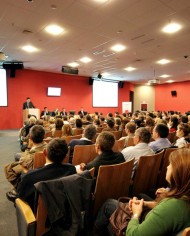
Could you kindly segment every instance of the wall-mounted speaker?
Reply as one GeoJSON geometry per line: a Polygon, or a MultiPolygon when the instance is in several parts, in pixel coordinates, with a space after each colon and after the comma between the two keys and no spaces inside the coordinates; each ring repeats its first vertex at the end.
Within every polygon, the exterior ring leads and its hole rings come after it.
{"type": "Polygon", "coordinates": [[[124,86],[124,82],[123,81],[119,81],[118,86],[119,88],[123,88],[124,86]]]}
{"type": "Polygon", "coordinates": [[[177,91],[173,90],[175,91],[171,91],[171,95],[173,96],[177,96],[177,91]]]}
{"type": "Polygon", "coordinates": [[[90,76],[89,81],[89,85],[93,85],[93,81],[94,81],[90,76]]]}
{"type": "Polygon", "coordinates": [[[9,71],[10,71],[10,78],[15,78],[16,76],[16,70],[20,69],[19,70],[24,68],[23,63],[24,62],[4,62],[3,64],[3,68],[9,71]]]}
{"type": "Polygon", "coordinates": [[[78,75],[78,68],[73,68],[65,66],[62,66],[62,72],[65,73],[70,74],[74,74],[78,75]]]}

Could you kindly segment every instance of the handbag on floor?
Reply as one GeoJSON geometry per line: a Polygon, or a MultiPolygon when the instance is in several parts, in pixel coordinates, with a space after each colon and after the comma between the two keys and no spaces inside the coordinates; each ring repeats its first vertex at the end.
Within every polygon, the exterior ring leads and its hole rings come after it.
{"type": "Polygon", "coordinates": [[[128,223],[131,219],[132,215],[132,212],[129,210],[128,203],[130,199],[131,198],[126,197],[122,197],[118,199],[118,207],[112,214],[109,220],[110,220],[111,227],[113,231],[116,236],[121,236],[125,235],[125,232],[128,225],[128,223]]]}

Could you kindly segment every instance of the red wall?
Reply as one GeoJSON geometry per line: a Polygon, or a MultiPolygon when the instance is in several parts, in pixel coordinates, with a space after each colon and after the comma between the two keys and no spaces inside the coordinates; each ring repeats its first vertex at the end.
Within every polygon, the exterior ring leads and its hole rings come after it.
{"type": "Polygon", "coordinates": [[[172,110],[177,111],[179,111],[183,113],[190,110],[190,101],[189,103],[190,95],[190,81],[185,81],[187,82],[181,82],[168,84],[158,85],[155,88],[155,110],[168,111],[172,110]],[[177,96],[175,97],[172,96],[170,92],[174,90],[177,92],[177,96]]]}
{"type": "Polygon", "coordinates": [[[60,74],[46,72],[42,72],[30,70],[16,70],[16,78],[8,78],[8,107],[0,107],[1,120],[0,125],[0,129],[16,129],[22,127],[22,106],[26,99],[26,97],[30,97],[34,105],[42,111],[44,106],[47,106],[50,111],[53,111],[57,107],[60,111],[62,107],[65,107],[67,111],[72,110],[79,111],[82,105],[85,110],[91,113],[96,111],[101,112],[106,115],[109,112],[113,112],[117,111],[121,113],[122,111],[122,102],[129,101],[129,90],[133,91],[134,89],[133,85],[129,83],[125,82],[124,88],[119,88],[119,96],[118,94],[119,101],[118,108],[92,108],[92,86],[89,85],[89,81],[88,77],[76,76],[60,74]],[[47,87],[52,87],[62,87],[62,93],[61,97],[47,97],[47,87]]]}

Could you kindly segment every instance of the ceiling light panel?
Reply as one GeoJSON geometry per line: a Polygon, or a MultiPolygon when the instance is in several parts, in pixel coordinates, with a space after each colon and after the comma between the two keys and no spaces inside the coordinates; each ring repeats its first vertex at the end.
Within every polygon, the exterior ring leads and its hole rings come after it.
{"type": "Polygon", "coordinates": [[[167,24],[164,28],[163,26],[162,30],[164,33],[168,33],[171,34],[176,32],[180,30],[182,27],[180,24],[176,23],[171,23],[167,24]]]}
{"type": "Polygon", "coordinates": [[[162,59],[156,62],[159,64],[163,64],[162,65],[172,62],[170,60],[166,59],[162,59]]]}
{"type": "Polygon", "coordinates": [[[171,75],[165,74],[164,74],[159,77],[163,78],[167,78],[172,76],[171,75]]]}
{"type": "Polygon", "coordinates": [[[124,69],[129,72],[136,70],[136,68],[132,67],[128,67],[124,69]]]}
{"type": "Polygon", "coordinates": [[[55,36],[60,34],[63,33],[64,29],[61,27],[57,25],[47,25],[49,26],[45,27],[46,32],[48,32],[50,34],[55,35],[55,36]]]}
{"type": "Polygon", "coordinates": [[[73,63],[68,63],[68,66],[72,67],[76,67],[79,66],[79,63],[75,62],[71,62],[73,63]]]}
{"type": "Polygon", "coordinates": [[[111,50],[112,50],[116,52],[120,52],[126,49],[126,46],[125,46],[121,44],[117,44],[113,46],[112,45],[111,50]]]}
{"type": "Polygon", "coordinates": [[[31,45],[26,45],[22,47],[22,51],[23,50],[27,52],[34,53],[32,52],[36,52],[39,50],[37,48],[31,45]]]}
{"type": "Polygon", "coordinates": [[[84,57],[79,60],[84,63],[87,63],[93,60],[88,57],[84,57]]]}

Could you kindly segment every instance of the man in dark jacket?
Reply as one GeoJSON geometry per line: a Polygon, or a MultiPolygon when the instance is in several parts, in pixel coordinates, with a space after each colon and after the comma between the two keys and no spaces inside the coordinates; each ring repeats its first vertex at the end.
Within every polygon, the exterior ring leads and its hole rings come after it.
{"type": "Polygon", "coordinates": [[[82,170],[87,169],[89,170],[94,167],[95,169],[94,177],[95,176],[97,176],[99,168],[102,165],[107,165],[118,164],[124,162],[125,162],[125,160],[123,154],[120,152],[113,152],[112,149],[114,145],[115,141],[115,137],[111,132],[107,131],[104,131],[100,133],[97,138],[95,147],[98,155],[94,160],[89,163],[85,164],[86,163],[81,163],[79,173],[81,169],[82,170]]]}
{"type": "Polygon", "coordinates": [[[29,203],[32,208],[33,208],[34,198],[35,189],[34,184],[40,181],[43,181],[50,180],[70,175],[77,173],[75,167],[70,164],[62,164],[63,160],[66,156],[68,149],[66,142],[62,139],[56,138],[49,142],[46,149],[44,149],[44,154],[46,159],[46,163],[44,167],[37,169],[32,170],[22,176],[21,181],[18,186],[17,189],[17,195],[23,200],[29,203]]]}

